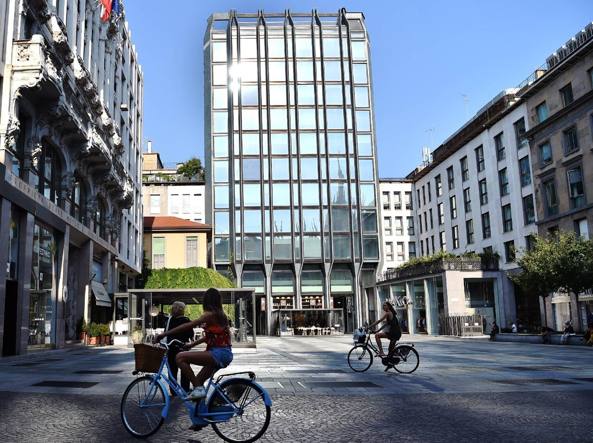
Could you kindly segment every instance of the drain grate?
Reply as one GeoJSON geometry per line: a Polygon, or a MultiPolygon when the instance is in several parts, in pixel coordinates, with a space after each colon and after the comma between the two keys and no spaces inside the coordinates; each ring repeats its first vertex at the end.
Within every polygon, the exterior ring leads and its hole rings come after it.
{"type": "Polygon", "coordinates": [[[81,370],[73,372],[76,374],[92,374],[96,375],[107,374],[118,374],[123,372],[123,370],[81,370]]]}
{"type": "Polygon", "coordinates": [[[303,382],[304,385],[311,388],[382,388],[382,386],[376,384],[371,382],[333,382],[317,381],[315,382],[303,382]]]}
{"type": "Polygon", "coordinates": [[[98,382],[69,381],[57,381],[47,380],[49,381],[44,381],[31,385],[38,387],[50,387],[71,388],[89,388],[98,384],[98,382]]]}

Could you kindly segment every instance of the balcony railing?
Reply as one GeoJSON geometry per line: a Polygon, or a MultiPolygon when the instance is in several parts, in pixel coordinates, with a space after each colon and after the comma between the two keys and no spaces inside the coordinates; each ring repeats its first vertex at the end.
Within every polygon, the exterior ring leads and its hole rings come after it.
{"type": "Polygon", "coordinates": [[[386,271],[379,279],[379,282],[391,280],[397,280],[426,275],[438,274],[447,271],[495,271],[499,270],[498,258],[489,257],[477,258],[471,257],[457,257],[453,258],[444,258],[436,259],[427,263],[419,263],[415,265],[405,265],[399,268],[386,271]]]}

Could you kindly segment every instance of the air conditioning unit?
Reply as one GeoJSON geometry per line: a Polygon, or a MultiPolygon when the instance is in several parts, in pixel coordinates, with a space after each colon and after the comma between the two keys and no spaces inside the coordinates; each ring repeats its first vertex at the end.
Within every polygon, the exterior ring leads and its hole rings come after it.
{"type": "Polygon", "coordinates": [[[548,69],[554,68],[553,67],[558,64],[559,60],[559,58],[556,52],[555,52],[546,59],[546,62],[548,69]]]}

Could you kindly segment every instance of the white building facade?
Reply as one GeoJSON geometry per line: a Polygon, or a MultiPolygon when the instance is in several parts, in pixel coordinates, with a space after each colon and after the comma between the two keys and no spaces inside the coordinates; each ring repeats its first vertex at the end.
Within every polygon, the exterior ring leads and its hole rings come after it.
{"type": "Polygon", "coordinates": [[[393,270],[410,259],[417,256],[416,246],[415,213],[413,209],[413,181],[406,179],[386,179],[379,179],[381,223],[383,250],[383,263],[382,272],[393,270]]]}
{"type": "Polygon", "coordinates": [[[77,339],[83,320],[107,323],[113,316],[110,293],[133,286],[135,277],[141,270],[141,243],[142,221],[140,156],[143,112],[143,77],[123,12],[102,23],[97,2],[86,0],[9,0],[2,3],[0,30],[0,90],[0,262],[6,262],[7,273],[0,273],[0,305],[7,308],[0,312],[0,345],[3,355],[22,354],[33,348],[62,347],[67,341],[77,339]]]}

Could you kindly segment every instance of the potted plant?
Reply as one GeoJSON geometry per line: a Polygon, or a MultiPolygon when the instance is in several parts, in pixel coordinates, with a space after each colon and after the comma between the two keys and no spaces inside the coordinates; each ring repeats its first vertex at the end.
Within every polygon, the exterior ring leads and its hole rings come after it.
{"type": "Polygon", "coordinates": [[[137,325],[132,332],[132,342],[135,344],[142,343],[143,335],[141,326],[137,325]]]}
{"type": "Polygon", "coordinates": [[[111,334],[110,329],[108,324],[101,324],[99,325],[101,336],[101,344],[104,345],[110,345],[111,339],[111,334]]]}
{"type": "Polygon", "coordinates": [[[89,336],[88,341],[88,345],[95,346],[99,345],[101,333],[100,326],[99,324],[92,322],[91,322],[89,326],[88,335],[89,336]]]}
{"type": "Polygon", "coordinates": [[[88,337],[88,331],[89,327],[85,320],[82,317],[78,320],[76,328],[77,334],[80,340],[85,344],[87,343],[88,337]]]}

